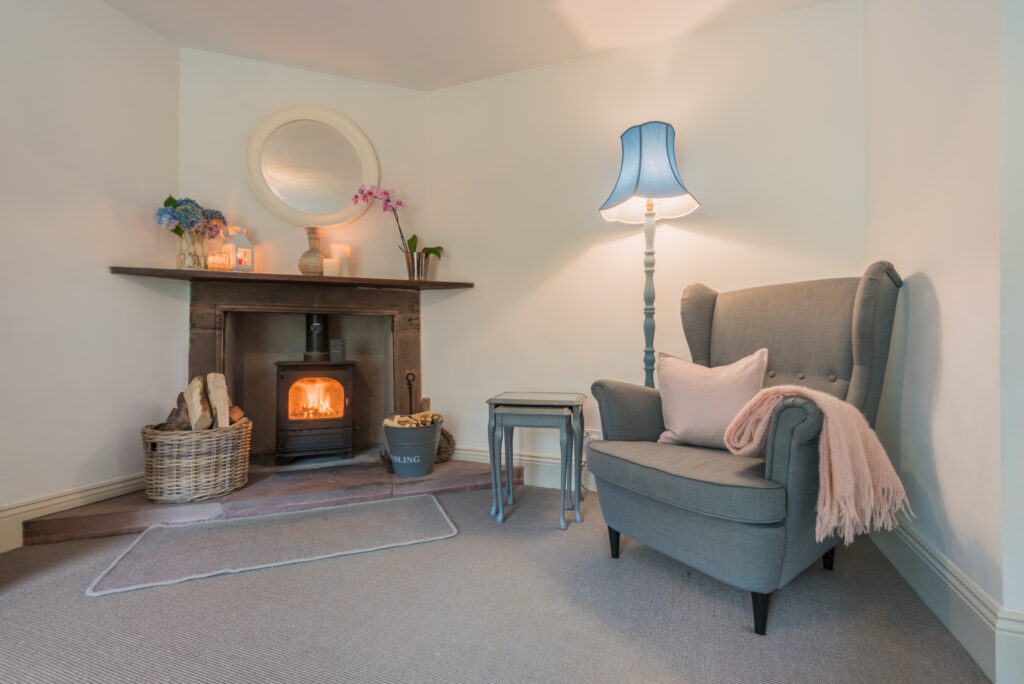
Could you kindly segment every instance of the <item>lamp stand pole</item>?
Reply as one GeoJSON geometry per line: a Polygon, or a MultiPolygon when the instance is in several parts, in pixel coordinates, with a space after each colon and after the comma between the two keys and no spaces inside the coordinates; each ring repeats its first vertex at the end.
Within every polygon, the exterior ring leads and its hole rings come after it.
{"type": "Polygon", "coordinates": [[[655,330],[654,309],[655,296],[654,279],[655,252],[654,247],[655,223],[655,214],[652,200],[648,198],[646,207],[644,227],[645,248],[644,257],[645,284],[644,291],[644,321],[643,326],[645,341],[644,355],[645,387],[654,388],[654,334],[655,330]]]}

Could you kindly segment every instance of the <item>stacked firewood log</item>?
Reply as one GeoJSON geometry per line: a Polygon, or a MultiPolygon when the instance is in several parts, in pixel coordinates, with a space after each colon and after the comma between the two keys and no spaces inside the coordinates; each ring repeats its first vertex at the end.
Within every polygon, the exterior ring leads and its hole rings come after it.
{"type": "Polygon", "coordinates": [[[407,415],[403,414],[397,414],[383,421],[383,426],[394,427],[422,427],[432,425],[443,420],[443,416],[441,414],[428,410],[417,413],[407,415]]]}
{"type": "Polygon", "coordinates": [[[244,418],[245,414],[239,407],[232,404],[228,394],[225,376],[220,373],[210,373],[204,377],[198,376],[192,379],[186,390],[178,395],[176,405],[163,423],[153,426],[159,430],[166,431],[199,430],[228,427],[244,418]]]}

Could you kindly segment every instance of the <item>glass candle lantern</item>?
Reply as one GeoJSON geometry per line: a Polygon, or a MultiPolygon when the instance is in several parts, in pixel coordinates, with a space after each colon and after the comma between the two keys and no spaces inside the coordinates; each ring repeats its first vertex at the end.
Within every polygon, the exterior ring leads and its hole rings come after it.
{"type": "Polygon", "coordinates": [[[250,272],[254,271],[254,250],[253,245],[247,236],[247,229],[234,226],[228,228],[228,237],[226,244],[230,243],[231,247],[231,269],[237,272],[250,272]]]}

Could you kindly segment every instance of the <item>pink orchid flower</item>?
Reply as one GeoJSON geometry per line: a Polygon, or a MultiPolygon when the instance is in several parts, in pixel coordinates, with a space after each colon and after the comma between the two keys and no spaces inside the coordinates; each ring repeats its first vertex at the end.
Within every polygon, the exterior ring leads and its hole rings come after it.
{"type": "Polygon", "coordinates": [[[375,199],[381,200],[382,207],[382,211],[392,213],[395,219],[402,242],[402,247],[403,251],[408,251],[409,247],[402,230],[397,211],[397,208],[406,206],[404,202],[396,198],[394,189],[378,189],[376,185],[367,186],[362,183],[351,200],[352,204],[357,204],[361,201],[369,204],[375,199]]]}

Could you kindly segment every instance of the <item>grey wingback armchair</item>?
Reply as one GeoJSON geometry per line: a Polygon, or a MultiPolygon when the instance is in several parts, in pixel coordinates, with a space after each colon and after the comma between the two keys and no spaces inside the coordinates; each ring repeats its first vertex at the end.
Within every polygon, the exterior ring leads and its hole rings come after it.
{"type": "MultiPolygon", "coordinates": [[[[752,593],[755,633],[765,634],[769,593],[787,584],[821,556],[831,570],[836,539],[815,542],[816,503],[818,490],[818,441],[823,415],[810,400],[789,397],[777,406],[772,417],[763,458],[741,457],[719,449],[656,443],[664,427],[658,390],[604,379],[593,383],[592,391],[599,404],[603,439],[588,444],[588,464],[597,484],[599,502],[608,527],[612,558],[619,557],[620,533],[726,583],[752,593]]],[[[881,393],[900,279],[891,263],[877,261],[862,276],[784,284],[719,293],[699,283],[685,288],[681,308],[683,326],[694,363],[712,367],[731,363],[765,346],[769,351],[765,385],[798,384],[833,394],[858,407],[873,426],[881,393]]]]}

